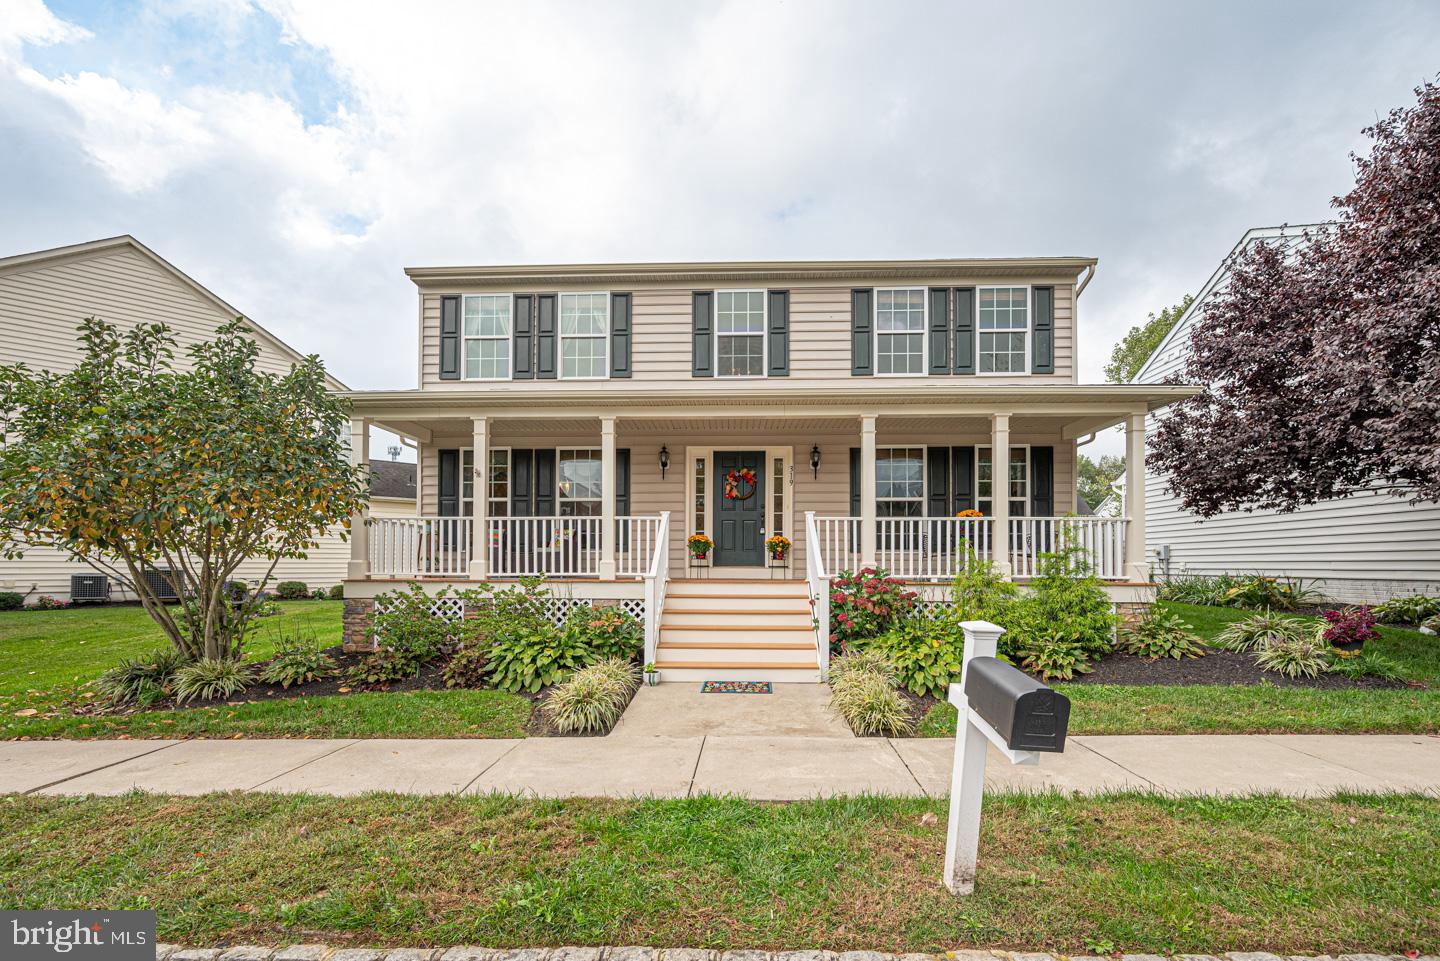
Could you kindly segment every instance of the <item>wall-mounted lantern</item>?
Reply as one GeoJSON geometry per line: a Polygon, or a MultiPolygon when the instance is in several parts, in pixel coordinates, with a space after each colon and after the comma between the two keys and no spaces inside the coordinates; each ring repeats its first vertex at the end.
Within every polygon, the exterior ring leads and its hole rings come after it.
{"type": "Polygon", "coordinates": [[[659,454],[659,466],[661,470],[663,480],[670,463],[668,449],[666,446],[662,445],[659,454]]]}
{"type": "Polygon", "coordinates": [[[813,445],[810,454],[810,465],[812,469],[813,476],[818,479],[818,471],[821,461],[821,454],[818,445],[813,445]]]}

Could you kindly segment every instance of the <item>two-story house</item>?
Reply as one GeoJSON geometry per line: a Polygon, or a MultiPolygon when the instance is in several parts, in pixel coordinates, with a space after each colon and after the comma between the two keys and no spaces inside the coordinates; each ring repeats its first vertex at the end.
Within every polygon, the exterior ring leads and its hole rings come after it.
{"type": "Polygon", "coordinates": [[[374,597],[406,580],[439,587],[544,574],[557,594],[557,619],[574,602],[621,604],[646,622],[646,655],[667,677],[814,680],[826,675],[829,578],[841,570],[881,566],[937,599],[972,550],[1018,580],[1033,575],[1038,555],[1070,528],[1123,610],[1147,601],[1142,447],[1146,414],[1191,392],[1182,386],[1077,384],[1076,304],[1097,263],[1090,257],[963,260],[619,264],[408,269],[419,293],[420,386],[415,390],[352,393],[354,455],[365,460],[371,424],[398,433],[419,446],[419,516],[357,522],[347,586],[346,643],[361,645],[374,597]],[[1076,442],[1116,423],[1129,430],[1129,517],[1076,518],[1076,442]],[[687,548],[697,533],[714,541],[703,559],[687,548]],[[781,558],[766,549],[776,534],[793,544],[781,558]]]}

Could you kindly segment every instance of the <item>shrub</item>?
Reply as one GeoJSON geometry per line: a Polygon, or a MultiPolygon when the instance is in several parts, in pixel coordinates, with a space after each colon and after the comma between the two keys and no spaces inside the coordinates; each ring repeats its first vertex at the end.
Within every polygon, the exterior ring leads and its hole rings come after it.
{"type": "Polygon", "coordinates": [[[586,606],[573,609],[567,619],[565,631],[577,635],[577,639],[589,646],[596,657],[601,659],[618,658],[626,660],[637,660],[643,650],[644,640],[643,626],[639,620],[619,608],[611,607],[598,609],[586,606]]]}
{"type": "Polygon", "coordinates": [[[1321,613],[1326,625],[1321,632],[1321,639],[1335,647],[1350,644],[1362,644],[1379,638],[1380,634],[1375,627],[1375,618],[1369,607],[1346,607],[1343,611],[1328,610],[1321,613]]]}
{"type": "Polygon", "coordinates": [[[283,600],[295,600],[309,598],[309,588],[304,582],[296,581],[281,581],[276,586],[274,592],[276,597],[283,600]]]}
{"type": "Polygon", "coordinates": [[[878,675],[893,684],[897,682],[897,670],[884,651],[878,649],[850,651],[846,654],[831,661],[829,669],[829,682],[832,688],[838,684],[843,684],[854,675],[863,673],[878,675]]]}
{"type": "Polygon", "coordinates": [[[1395,662],[1372,651],[1362,651],[1353,656],[1335,658],[1328,668],[1329,672],[1357,679],[1363,677],[1373,677],[1389,681],[1400,681],[1406,679],[1395,662]]]}
{"type": "Polygon", "coordinates": [[[466,646],[476,643],[488,644],[493,640],[522,633],[540,633],[554,629],[548,610],[549,593],[540,578],[522,578],[517,585],[496,591],[492,585],[486,584],[459,594],[465,606],[466,618],[462,624],[456,626],[466,646]]]}
{"type": "Polygon", "coordinates": [[[67,608],[71,606],[71,602],[62,600],[46,595],[40,595],[33,606],[37,610],[59,610],[67,608]]]}
{"type": "Polygon", "coordinates": [[[1440,598],[1417,594],[1394,598],[1372,608],[1372,613],[1378,622],[1387,624],[1410,623],[1419,624],[1434,616],[1440,615],[1440,598]]]}
{"type": "Polygon", "coordinates": [[[1118,646],[1123,652],[1153,660],[1165,657],[1180,659],[1186,657],[1197,658],[1206,655],[1206,647],[1202,638],[1194,632],[1193,626],[1174,613],[1159,607],[1152,607],[1136,627],[1120,631],[1118,646]]]}
{"type": "Polygon", "coordinates": [[[230,698],[244,691],[253,678],[253,670],[250,665],[236,660],[209,658],[201,658],[179,667],[174,673],[173,684],[177,701],[182,703],[197,700],[209,700],[230,698]]]}
{"type": "Polygon", "coordinates": [[[281,685],[284,690],[293,685],[299,685],[334,676],[338,669],[335,660],[321,649],[317,640],[312,637],[307,640],[281,638],[275,656],[261,671],[261,679],[267,683],[281,685]]]}
{"type": "Polygon", "coordinates": [[[343,600],[344,596],[344,587],[343,583],[337,583],[329,588],[327,592],[328,599],[333,600],[343,600]]]}
{"type": "Polygon", "coordinates": [[[443,673],[444,681],[447,688],[481,688],[485,681],[485,668],[488,658],[488,649],[481,645],[469,645],[457,651],[445,666],[443,673]]]}
{"type": "Polygon", "coordinates": [[[841,571],[830,583],[830,639],[833,649],[846,650],[851,641],[876,637],[902,621],[915,610],[917,594],[906,590],[899,579],[891,577],[883,569],[865,568],[857,572],[841,571]]]}
{"type": "Polygon", "coordinates": [[[1280,638],[1272,638],[1267,647],[1255,652],[1256,663],[1264,670],[1277,672],[1292,678],[1303,676],[1313,678],[1330,668],[1331,656],[1328,645],[1315,632],[1307,636],[1280,638]]]}
{"type": "Polygon", "coordinates": [[[1239,652],[1264,650],[1275,640],[1294,640],[1312,635],[1315,631],[1314,623],[1300,618],[1265,612],[1228,625],[1218,633],[1215,639],[1215,645],[1228,650],[1239,652]]]}
{"type": "Polygon", "coordinates": [[[1212,606],[1225,606],[1228,591],[1237,584],[1238,579],[1228,574],[1213,575],[1191,574],[1181,574],[1167,579],[1161,584],[1157,593],[1157,600],[1212,606]]]}
{"type": "Polygon", "coordinates": [[[1119,621],[1101,582],[1094,574],[1082,550],[1073,543],[1073,535],[1067,533],[1064,542],[1055,551],[1039,554],[1037,573],[1028,592],[1012,605],[1005,626],[1010,630],[1000,641],[1013,652],[1027,651],[1032,657],[1042,653],[1048,658],[1054,654],[1063,637],[1078,650],[1076,659],[1061,658],[1055,663],[1087,661],[1110,651],[1119,621]]]}
{"type": "Polygon", "coordinates": [[[1317,590],[1307,587],[1303,579],[1254,575],[1238,579],[1224,594],[1222,602],[1225,606],[1293,611],[1307,605],[1318,603],[1323,600],[1323,595],[1317,590]]]}
{"type": "Polygon", "coordinates": [[[412,652],[403,649],[383,648],[367,655],[346,671],[345,680],[353,686],[372,687],[385,685],[416,676],[423,664],[412,652]]]}
{"type": "Polygon", "coordinates": [[[1029,633],[1016,647],[1015,656],[1024,668],[1046,680],[1072,680],[1076,674],[1090,673],[1093,669],[1082,638],[1074,632],[1058,628],[1048,628],[1029,633]]]}
{"type": "Polygon", "coordinates": [[[991,561],[981,558],[972,549],[968,549],[965,567],[952,581],[951,594],[957,620],[981,620],[1001,624],[1020,597],[1020,589],[1014,582],[1006,580],[991,561]]]}
{"type": "Polygon", "coordinates": [[[0,592],[0,611],[9,611],[18,610],[23,607],[23,595],[15,592],[0,592]]]}
{"type": "Polygon", "coordinates": [[[226,582],[223,590],[225,598],[232,604],[242,604],[247,599],[249,591],[248,584],[243,580],[233,579],[226,582]]]}
{"type": "Polygon", "coordinates": [[[148,706],[160,700],[167,694],[176,670],[185,663],[180,655],[174,648],[161,648],[146,655],[122,659],[118,665],[104,672],[96,681],[97,691],[114,703],[148,706]]]}
{"type": "Polygon", "coordinates": [[[854,670],[841,676],[845,679],[839,684],[832,683],[831,708],[859,735],[899,736],[913,733],[914,722],[904,698],[891,682],[882,675],[868,670],[854,670]]]}
{"type": "Polygon", "coordinates": [[[404,589],[386,592],[377,596],[367,635],[380,647],[403,652],[417,666],[432,660],[454,647],[454,637],[462,632],[463,626],[435,613],[437,603],[452,596],[446,588],[433,595],[427,594],[420,584],[412,582],[404,589]]]}
{"type": "Polygon", "coordinates": [[[532,693],[561,680],[573,672],[591,663],[594,659],[591,647],[577,636],[557,630],[547,623],[543,629],[526,628],[499,636],[490,646],[484,671],[495,688],[513,693],[527,691],[532,693]]]}
{"type": "Polygon", "coordinates": [[[326,600],[330,594],[325,588],[315,588],[310,593],[310,598],[314,600],[326,600]]]}
{"type": "Polygon", "coordinates": [[[896,683],[921,696],[930,695],[943,698],[949,684],[960,676],[964,650],[964,637],[958,621],[951,612],[936,617],[919,616],[908,618],[877,637],[855,642],[863,650],[880,652],[892,665],[896,683]]]}
{"type": "Polygon", "coordinates": [[[595,732],[609,730],[621,716],[639,682],[638,672],[634,664],[622,658],[610,658],[576,671],[568,680],[554,687],[542,709],[557,731],[564,734],[595,732]]]}

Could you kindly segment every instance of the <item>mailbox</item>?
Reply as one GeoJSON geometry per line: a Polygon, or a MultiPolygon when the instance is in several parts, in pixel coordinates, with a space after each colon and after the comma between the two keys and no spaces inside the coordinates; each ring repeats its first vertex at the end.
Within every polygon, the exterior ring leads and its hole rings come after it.
{"type": "Polygon", "coordinates": [[[994,728],[1012,750],[1063,752],[1070,706],[1068,698],[995,657],[973,657],[968,664],[963,691],[971,709],[994,728]]]}

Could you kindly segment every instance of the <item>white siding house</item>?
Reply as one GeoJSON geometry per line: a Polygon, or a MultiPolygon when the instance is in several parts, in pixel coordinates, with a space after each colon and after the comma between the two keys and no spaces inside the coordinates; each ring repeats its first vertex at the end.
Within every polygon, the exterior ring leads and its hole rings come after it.
{"type": "MultiPolygon", "coordinates": [[[[1316,587],[1339,602],[1376,603],[1404,593],[1440,594],[1440,504],[1409,505],[1408,499],[1374,491],[1307,506],[1289,514],[1268,510],[1226,513],[1203,521],[1180,507],[1179,500],[1168,492],[1165,476],[1147,470],[1147,539],[1155,573],[1260,572],[1314,580],[1316,587]]],[[[1228,255],[1196,297],[1194,302],[1136,376],[1134,383],[1159,384],[1179,376],[1190,349],[1191,334],[1203,309],[1227,278],[1228,255]]],[[[1306,227],[1252,228],[1237,244],[1232,254],[1257,242],[1297,242],[1306,227]]]]}
{"type": "MultiPolygon", "coordinates": [[[[241,313],[129,235],[76,245],[0,258],[0,364],[23,363],[34,369],[61,371],[74,366],[83,355],[76,328],[85,317],[94,316],[124,328],[158,320],[171,326],[179,345],[176,363],[186,363],[186,347],[212,338],[218,328],[241,313]]],[[[0,559],[0,590],[26,594],[30,603],[42,595],[68,600],[72,575],[94,573],[90,567],[56,550],[32,548],[18,561],[0,559]]],[[[277,580],[301,580],[313,587],[328,587],[343,580],[349,551],[337,533],[322,540],[320,548],[305,560],[282,561],[275,570],[277,580]]],[[[302,356],[246,317],[260,348],[260,367],[279,374],[302,356]]],[[[254,580],[264,572],[258,563],[241,568],[238,576],[254,580]]],[[[342,391],[346,386],[330,377],[330,388],[342,391]]],[[[116,592],[114,600],[129,599],[116,592]]]]}

